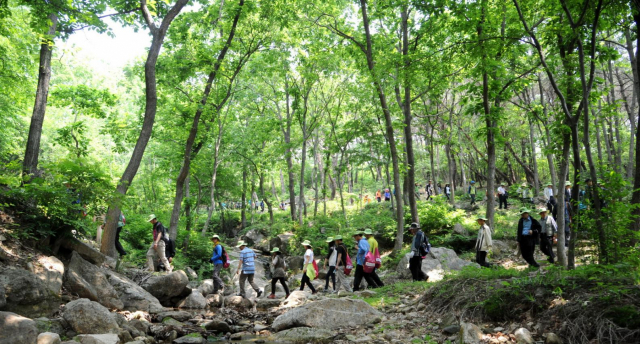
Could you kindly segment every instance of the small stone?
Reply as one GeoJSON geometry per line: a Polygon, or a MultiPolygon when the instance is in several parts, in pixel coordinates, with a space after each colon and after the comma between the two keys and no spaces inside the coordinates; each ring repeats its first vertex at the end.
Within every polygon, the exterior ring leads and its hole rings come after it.
{"type": "Polygon", "coordinates": [[[563,344],[563,342],[561,338],[557,335],[554,333],[547,333],[545,336],[545,344],[563,344]]]}
{"type": "Polygon", "coordinates": [[[202,344],[206,343],[206,339],[203,338],[200,334],[196,333],[192,333],[192,334],[178,338],[174,340],[173,341],[174,344],[202,344]]]}
{"type": "Polygon", "coordinates": [[[530,332],[525,328],[518,328],[514,333],[516,340],[517,344],[533,344],[534,342],[530,332]]]}
{"type": "Polygon", "coordinates": [[[238,332],[240,333],[235,333],[230,336],[230,339],[233,340],[240,340],[244,337],[247,337],[252,335],[251,333],[245,332],[238,332]]]}
{"type": "Polygon", "coordinates": [[[502,327],[497,327],[492,330],[496,333],[499,332],[502,332],[500,333],[504,332],[505,329],[502,327]]]}
{"type": "Polygon", "coordinates": [[[446,327],[443,329],[443,333],[450,335],[458,333],[460,331],[460,327],[461,326],[453,324],[455,325],[450,325],[446,327]]]}
{"type": "Polygon", "coordinates": [[[254,332],[259,332],[268,328],[268,326],[263,325],[259,324],[255,324],[254,327],[254,332]]]}
{"type": "Polygon", "coordinates": [[[60,344],[61,340],[58,334],[49,332],[46,332],[39,334],[37,340],[37,344],[60,344]]]}
{"type": "Polygon", "coordinates": [[[83,335],[79,335],[74,338],[74,341],[78,342],[82,344],[119,344],[120,340],[117,334],[84,334],[83,335]]]}

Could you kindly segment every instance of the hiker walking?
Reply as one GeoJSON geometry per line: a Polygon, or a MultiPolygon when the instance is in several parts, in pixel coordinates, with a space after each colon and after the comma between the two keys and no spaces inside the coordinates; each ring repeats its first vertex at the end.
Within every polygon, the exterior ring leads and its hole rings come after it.
{"type": "Polygon", "coordinates": [[[267,298],[271,299],[275,299],[276,283],[279,281],[283,287],[286,294],[285,299],[289,297],[290,293],[286,281],[285,261],[278,247],[274,247],[271,251],[272,255],[272,259],[271,264],[273,270],[271,284],[271,294],[267,298]]]}
{"type": "Polygon", "coordinates": [[[352,292],[352,289],[349,284],[346,277],[345,273],[345,269],[347,265],[347,250],[342,241],[343,240],[341,234],[334,237],[336,251],[337,255],[336,260],[336,268],[335,272],[337,279],[338,284],[334,291],[338,291],[341,286],[348,292],[352,292]]]}
{"type": "Polygon", "coordinates": [[[223,248],[220,243],[220,239],[218,235],[213,235],[210,240],[212,241],[214,247],[212,256],[209,261],[214,265],[213,276],[212,276],[214,287],[213,294],[216,294],[224,288],[224,283],[220,277],[220,273],[223,267],[223,248]]]}
{"type": "Polygon", "coordinates": [[[546,208],[540,208],[539,211],[540,218],[539,222],[541,227],[540,234],[540,249],[543,253],[549,257],[548,261],[553,264],[555,257],[553,250],[553,245],[554,239],[557,234],[557,226],[556,222],[553,217],[549,216],[546,208]]]}
{"type": "Polygon", "coordinates": [[[487,223],[487,218],[483,217],[478,217],[477,222],[480,227],[476,243],[476,261],[480,266],[485,267],[489,267],[492,265],[485,261],[488,254],[492,247],[492,241],[491,230],[487,223]]]}
{"type": "Polygon", "coordinates": [[[572,184],[570,181],[566,181],[565,184],[565,200],[571,201],[571,190],[572,184]]]}
{"type": "Polygon", "coordinates": [[[428,280],[429,276],[425,274],[422,270],[422,261],[424,258],[420,251],[422,244],[425,239],[425,234],[421,230],[420,226],[416,222],[410,224],[409,230],[414,237],[412,241],[411,249],[412,255],[409,261],[409,268],[412,275],[413,281],[424,281],[428,280]]]}
{"type": "Polygon", "coordinates": [[[376,191],[376,197],[375,195],[377,202],[381,202],[381,191],[379,190],[376,191]]]}
{"type": "Polygon", "coordinates": [[[328,292],[329,281],[331,277],[333,284],[333,291],[336,292],[336,272],[335,274],[337,259],[338,254],[336,249],[336,245],[333,237],[329,237],[326,241],[328,244],[328,252],[327,256],[324,261],[323,269],[327,267],[328,263],[329,268],[325,278],[325,285],[324,292],[328,292]]]}
{"type": "Polygon", "coordinates": [[[451,199],[451,187],[449,183],[446,183],[444,189],[444,193],[448,201],[452,200],[451,199]]]}
{"type": "Polygon", "coordinates": [[[147,260],[147,267],[149,271],[153,272],[155,271],[154,262],[154,258],[157,256],[159,259],[161,264],[163,264],[167,272],[172,272],[173,269],[170,264],[166,257],[166,244],[169,240],[166,228],[159,222],[154,214],[150,214],[148,220],[148,222],[152,223],[153,227],[153,242],[146,254],[147,260]]]}
{"type": "Polygon", "coordinates": [[[504,205],[504,209],[508,209],[507,200],[507,192],[504,183],[501,183],[497,190],[499,201],[499,209],[503,209],[503,205],[504,205]]]}
{"type": "Polygon", "coordinates": [[[256,254],[252,249],[248,248],[246,243],[241,240],[236,247],[240,249],[240,260],[236,274],[240,274],[239,281],[239,288],[240,286],[239,296],[246,297],[245,290],[245,283],[247,280],[256,293],[258,298],[261,296],[262,292],[254,282],[255,268],[255,262],[256,254]]]}
{"type": "MultiPolygon", "coordinates": [[[[369,252],[374,255],[379,246],[377,241],[373,235],[373,234],[372,230],[367,228],[366,230],[365,228],[364,234],[369,245],[369,252]]],[[[380,279],[376,272],[376,268],[374,268],[372,272],[369,275],[375,284],[375,285],[376,286],[372,288],[382,287],[385,285],[384,284],[380,279]]]]}
{"type": "Polygon", "coordinates": [[[521,252],[522,256],[529,265],[537,268],[540,265],[534,260],[534,255],[536,244],[539,238],[539,234],[541,229],[541,226],[539,222],[531,217],[529,209],[523,208],[521,211],[521,217],[518,223],[517,236],[517,242],[521,252]]]}
{"type": "Polygon", "coordinates": [[[355,240],[357,249],[358,249],[356,259],[356,267],[354,279],[354,285],[353,290],[354,292],[360,290],[360,285],[363,277],[367,283],[369,287],[374,288],[378,286],[372,279],[370,274],[365,273],[364,270],[365,257],[368,252],[370,248],[367,240],[363,238],[364,232],[359,230],[352,235],[355,240]]]}
{"type": "Polygon", "coordinates": [[[116,232],[115,241],[115,246],[120,256],[123,256],[127,254],[120,242],[120,234],[122,230],[126,223],[126,219],[122,212],[122,210],[119,215],[116,232]]]}
{"type": "Polygon", "coordinates": [[[428,201],[430,200],[432,195],[433,195],[434,189],[432,184],[432,180],[429,180],[426,186],[425,185],[426,196],[426,200],[428,201]]]}
{"type": "Polygon", "coordinates": [[[384,198],[385,202],[386,202],[391,200],[391,195],[389,189],[387,189],[389,188],[385,189],[384,198]]]}
{"type": "Polygon", "coordinates": [[[316,294],[317,292],[311,282],[312,278],[315,279],[316,275],[315,274],[315,270],[313,266],[314,259],[314,255],[313,251],[312,246],[309,240],[305,240],[302,244],[306,250],[304,256],[303,274],[302,276],[300,290],[304,290],[305,284],[308,285],[312,292],[312,294],[316,294]]]}
{"type": "Polygon", "coordinates": [[[475,181],[472,180],[470,183],[468,190],[468,195],[470,196],[471,200],[470,206],[471,205],[475,205],[476,203],[476,201],[477,189],[475,185],[475,181]]]}
{"type": "Polygon", "coordinates": [[[554,196],[553,186],[551,182],[549,182],[544,190],[544,196],[546,200],[546,204],[547,208],[551,213],[555,219],[557,216],[557,204],[556,200],[554,196]]]}

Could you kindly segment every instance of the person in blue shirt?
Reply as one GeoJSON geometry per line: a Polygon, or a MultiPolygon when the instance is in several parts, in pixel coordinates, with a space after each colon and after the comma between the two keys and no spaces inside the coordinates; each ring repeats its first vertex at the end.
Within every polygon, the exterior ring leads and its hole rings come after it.
{"type": "Polygon", "coordinates": [[[530,210],[522,207],[521,212],[521,217],[518,224],[517,237],[517,242],[521,252],[522,256],[530,266],[538,268],[539,264],[534,260],[534,254],[536,245],[539,241],[539,237],[541,230],[541,224],[530,216],[530,210]]]}
{"type": "Polygon", "coordinates": [[[223,258],[222,260],[223,250],[222,245],[220,245],[220,239],[218,235],[213,235],[211,239],[214,245],[212,257],[210,259],[210,263],[214,264],[213,277],[212,277],[214,285],[213,294],[216,294],[224,288],[224,284],[220,276],[220,272],[223,267],[223,258]]]}
{"type": "Polygon", "coordinates": [[[362,231],[357,231],[353,236],[357,244],[358,251],[356,257],[356,266],[354,280],[354,286],[353,291],[358,291],[363,277],[366,281],[369,287],[374,288],[378,287],[378,286],[371,277],[370,274],[364,273],[364,267],[365,257],[368,252],[370,248],[369,244],[367,240],[363,238],[364,232],[362,231]]]}
{"type": "Polygon", "coordinates": [[[236,247],[240,249],[240,260],[236,274],[240,275],[239,278],[239,283],[240,291],[238,296],[245,298],[245,283],[247,280],[256,293],[258,298],[261,296],[262,292],[259,288],[254,282],[255,266],[255,262],[256,254],[252,249],[248,248],[246,243],[241,240],[236,247]]]}

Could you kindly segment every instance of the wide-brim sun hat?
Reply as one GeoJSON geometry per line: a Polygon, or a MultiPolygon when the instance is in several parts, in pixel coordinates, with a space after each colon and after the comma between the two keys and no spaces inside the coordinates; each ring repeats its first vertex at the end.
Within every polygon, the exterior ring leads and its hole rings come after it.
{"type": "Polygon", "coordinates": [[[572,186],[572,183],[570,181],[566,181],[565,184],[565,186],[572,186]]]}
{"type": "Polygon", "coordinates": [[[488,220],[487,218],[482,216],[479,216],[475,219],[478,220],[488,221],[488,220]]]}
{"type": "Polygon", "coordinates": [[[306,246],[312,246],[312,245],[309,240],[304,240],[301,244],[301,245],[306,246]]]}
{"type": "Polygon", "coordinates": [[[363,234],[368,235],[373,235],[373,231],[370,229],[368,228],[364,230],[363,233],[363,234]]]}
{"type": "Polygon", "coordinates": [[[521,186],[522,187],[526,187],[529,186],[525,183],[522,183],[521,186]]]}
{"type": "Polygon", "coordinates": [[[240,242],[239,240],[236,246],[238,248],[242,246],[246,246],[246,243],[244,241],[240,240],[240,242]]]}
{"type": "Polygon", "coordinates": [[[520,210],[520,214],[529,213],[531,212],[531,210],[526,208],[521,208],[520,210]]]}
{"type": "Polygon", "coordinates": [[[213,235],[210,239],[212,242],[215,238],[216,239],[220,240],[220,237],[217,235],[213,235]]]}
{"type": "Polygon", "coordinates": [[[328,237],[326,240],[327,243],[333,242],[335,239],[332,237],[328,237]]]}
{"type": "Polygon", "coordinates": [[[148,222],[149,222],[156,218],[155,214],[150,214],[148,217],[147,223],[148,222]]]}
{"type": "Polygon", "coordinates": [[[277,247],[275,247],[269,252],[273,253],[280,252],[280,249],[277,247]]]}
{"type": "Polygon", "coordinates": [[[419,229],[421,228],[419,224],[415,222],[413,222],[413,224],[412,222],[408,228],[409,229],[419,229]]]}
{"type": "Polygon", "coordinates": [[[337,235],[333,238],[335,242],[335,240],[343,240],[343,237],[341,235],[337,235]]]}
{"type": "Polygon", "coordinates": [[[539,208],[538,211],[539,215],[540,214],[544,212],[548,212],[548,209],[546,208],[539,208]]]}

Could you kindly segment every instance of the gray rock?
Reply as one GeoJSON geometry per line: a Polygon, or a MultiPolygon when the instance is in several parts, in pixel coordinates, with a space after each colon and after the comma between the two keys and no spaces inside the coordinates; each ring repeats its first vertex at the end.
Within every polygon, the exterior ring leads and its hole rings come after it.
{"type": "Polygon", "coordinates": [[[11,312],[0,312],[0,343],[5,344],[13,344],[36,343],[38,336],[38,332],[36,322],[30,319],[11,312]]]}
{"type": "Polygon", "coordinates": [[[492,250],[494,254],[503,254],[510,253],[513,251],[511,247],[506,243],[504,241],[498,240],[493,240],[492,244],[492,250]]]}
{"type": "Polygon", "coordinates": [[[213,307],[218,308],[221,306],[223,297],[219,294],[210,294],[206,296],[207,305],[210,307],[213,307]]]}
{"type": "Polygon", "coordinates": [[[63,317],[74,331],[79,334],[106,333],[119,333],[119,327],[114,317],[107,308],[96,302],[85,299],[78,299],[67,304],[64,310],[63,317]]]}
{"type": "Polygon", "coordinates": [[[441,323],[443,327],[446,327],[452,325],[456,325],[458,324],[458,320],[455,315],[454,315],[450,313],[443,318],[441,323]]]}
{"type": "Polygon", "coordinates": [[[298,327],[278,332],[275,336],[276,342],[299,343],[330,343],[334,341],[333,339],[337,334],[337,332],[326,329],[302,327],[298,327]]]}
{"type": "Polygon", "coordinates": [[[464,228],[462,224],[458,223],[456,223],[453,228],[453,233],[460,234],[458,235],[468,236],[469,234],[469,232],[464,228]]]}
{"type": "Polygon", "coordinates": [[[554,333],[547,333],[544,335],[545,339],[545,344],[563,344],[563,342],[561,338],[557,335],[554,333]]]}
{"type": "Polygon", "coordinates": [[[27,270],[11,268],[0,268],[0,289],[4,289],[5,300],[3,309],[26,316],[35,315],[41,315],[45,313],[52,313],[59,305],[59,297],[51,292],[48,286],[37,276],[32,272],[27,270]]]}
{"type": "Polygon", "coordinates": [[[250,246],[254,246],[259,243],[265,240],[265,235],[261,230],[255,229],[251,229],[240,238],[243,240],[250,246]]]}
{"type": "Polygon", "coordinates": [[[121,343],[126,343],[133,340],[133,338],[129,331],[125,329],[121,329],[119,332],[118,336],[120,340],[121,343]]]}
{"type": "Polygon", "coordinates": [[[272,324],[272,328],[277,331],[281,331],[287,329],[297,327],[308,327],[330,329],[335,329],[345,327],[355,327],[375,322],[375,321],[383,317],[381,313],[362,300],[346,299],[326,299],[320,301],[309,303],[289,311],[277,317],[272,324]]]}
{"type": "Polygon", "coordinates": [[[248,299],[244,298],[240,296],[229,296],[225,298],[224,302],[226,307],[230,307],[238,309],[249,309],[253,307],[253,303],[248,299]]]}
{"type": "Polygon", "coordinates": [[[50,319],[42,317],[43,318],[38,318],[34,319],[39,333],[48,332],[55,333],[61,335],[65,333],[64,325],[63,323],[63,319],[58,318],[50,319]]]}
{"type": "Polygon", "coordinates": [[[516,342],[519,344],[532,344],[535,342],[534,341],[529,330],[525,328],[518,328],[514,333],[515,338],[516,336],[516,342]]]}
{"type": "Polygon", "coordinates": [[[458,333],[460,331],[460,327],[461,326],[453,324],[455,325],[450,325],[446,327],[443,329],[443,333],[450,335],[458,333]]]}
{"type": "Polygon", "coordinates": [[[183,300],[177,304],[178,309],[179,308],[198,309],[202,309],[206,308],[208,303],[207,300],[201,293],[196,292],[192,293],[183,300]]]}
{"type": "Polygon", "coordinates": [[[145,335],[149,333],[149,329],[151,325],[150,323],[144,320],[137,319],[133,319],[128,322],[128,325],[145,335]]]}
{"type": "Polygon", "coordinates": [[[37,259],[37,261],[34,265],[34,272],[39,279],[46,285],[50,292],[56,295],[60,294],[63,281],[63,276],[65,272],[64,264],[60,260],[55,257],[49,256],[42,256],[37,259]]]}
{"type": "Polygon", "coordinates": [[[93,264],[100,266],[105,262],[105,256],[100,252],[89,245],[72,237],[68,237],[62,241],[61,246],[69,250],[77,252],[81,257],[93,264]]]}
{"type": "Polygon", "coordinates": [[[202,344],[206,343],[206,341],[201,335],[195,336],[195,332],[194,334],[178,338],[174,340],[173,341],[174,344],[202,344]]]}
{"type": "Polygon", "coordinates": [[[188,267],[185,268],[185,273],[186,273],[190,281],[196,280],[198,279],[198,275],[192,268],[188,267]]]}
{"type": "Polygon", "coordinates": [[[0,285],[0,309],[3,309],[6,305],[6,299],[5,290],[3,285],[0,285]]]}
{"type": "Polygon", "coordinates": [[[127,278],[113,271],[105,270],[105,274],[109,282],[117,293],[124,306],[123,310],[136,311],[141,311],[151,313],[157,313],[165,311],[165,308],[160,304],[159,300],[134,282],[127,278]]]}
{"type": "Polygon", "coordinates": [[[265,298],[261,298],[257,300],[256,304],[256,308],[265,310],[271,308],[280,306],[282,300],[281,298],[271,299],[265,298]]]}
{"type": "MultiPolygon", "coordinates": [[[[474,263],[460,259],[454,251],[448,248],[434,247],[426,257],[422,261],[422,271],[429,276],[429,281],[437,281],[441,280],[447,271],[456,270],[460,270],[469,265],[478,265],[474,263]]],[[[401,260],[396,267],[396,271],[399,277],[405,279],[411,278],[411,274],[409,270],[409,260],[412,256],[412,252],[408,252],[401,260]]]]}
{"type": "Polygon", "coordinates": [[[231,329],[229,325],[225,322],[220,320],[215,320],[215,319],[203,324],[204,328],[209,331],[214,331],[220,333],[226,333],[231,331],[231,329]]]}
{"type": "Polygon", "coordinates": [[[163,322],[164,318],[170,317],[176,320],[181,322],[186,321],[192,318],[192,314],[184,311],[170,311],[166,312],[158,313],[157,317],[160,322],[163,322]]]}
{"type": "Polygon", "coordinates": [[[291,292],[289,297],[281,303],[284,307],[289,308],[291,308],[299,306],[306,302],[308,298],[310,295],[310,293],[306,291],[294,290],[296,291],[291,292]]]}
{"type": "Polygon", "coordinates": [[[60,344],[61,340],[59,334],[55,333],[47,332],[43,332],[45,333],[40,333],[37,338],[37,344],[60,344]]]}
{"type": "Polygon", "coordinates": [[[203,280],[201,284],[197,287],[197,289],[202,295],[206,297],[208,295],[213,293],[214,285],[213,280],[211,279],[205,279],[207,280],[203,280]]]}
{"type": "Polygon", "coordinates": [[[285,258],[285,260],[290,270],[298,271],[302,269],[303,268],[304,258],[303,256],[289,256],[285,258]]]}
{"type": "Polygon", "coordinates": [[[160,303],[166,306],[171,306],[171,299],[182,294],[190,280],[184,271],[180,270],[181,271],[176,271],[166,274],[152,276],[143,282],[141,286],[147,291],[158,299],[160,303]]]}
{"type": "Polygon", "coordinates": [[[82,334],[84,335],[79,335],[74,338],[74,341],[78,342],[81,344],[120,344],[121,342],[117,334],[82,334]]]}
{"type": "Polygon", "coordinates": [[[124,305],[113,286],[109,282],[105,274],[102,269],[90,263],[82,258],[77,252],[73,252],[72,257],[69,263],[67,272],[65,275],[65,288],[71,293],[76,294],[81,297],[89,299],[100,303],[108,308],[123,309],[124,305]]]}
{"type": "Polygon", "coordinates": [[[483,334],[479,327],[474,324],[470,323],[466,323],[462,322],[460,325],[459,340],[458,342],[464,344],[480,344],[483,334]]]}
{"type": "Polygon", "coordinates": [[[505,329],[502,327],[497,327],[492,330],[497,333],[498,332],[499,332],[503,333],[505,329]]]}
{"type": "Polygon", "coordinates": [[[176,327],[180,327],[184,326],[184,323],[170,317],[167,317],[163,319],[162,323],[166,325],[170,325],[176,327]]]}

